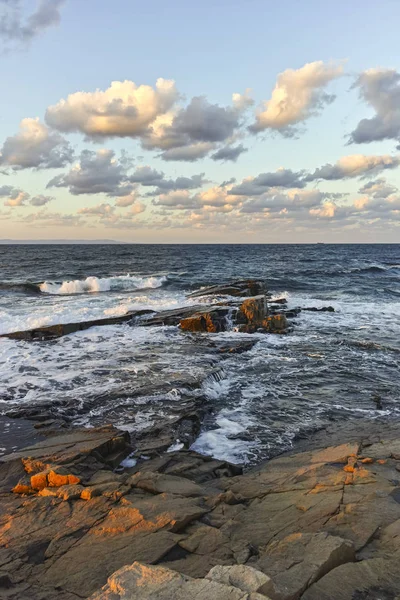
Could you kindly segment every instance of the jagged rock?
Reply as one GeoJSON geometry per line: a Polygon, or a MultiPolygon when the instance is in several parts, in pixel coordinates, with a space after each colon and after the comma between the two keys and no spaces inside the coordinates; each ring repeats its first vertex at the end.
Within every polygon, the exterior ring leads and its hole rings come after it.
{"type": "Polygon", "coordinates": [[[193,579],[160,566],[148,566],[136,562],[129,566],[125,566],[110,577],[107,584],[103,589],[91,596],[90,600],[186,600],[191,597],[200,600],[266,600],[265,596],[258,594],[249,594],[237,588],[207,579],[193,579]]]}
{"type": "Polygon", "coordinates": [[[180,321],[180,326],[183,331],[194,332],[203,332],[214,333],[224,331],[228,328],[228,324],[227,317],[229,317],[230,309],[225,307],[214,307],[195,314],[180,321]]]}
{"type": "Polygon", "coordinates": [[[211,286],[202,289],[192,293],[187,297],[194,298],[209,295],[226,295],[243,297],[244,296],[256,296],[266,291],[264,282],[255,280],[238,280],[240,281],[235,281],[229,284],[223,284],[211,286]]]}
{"type": "Polygon", "coordinates": [[[239,309],[239,316],[236,318],[239,323],[242,322],[246,323],[249,325],[261,326],[261,325],[268,314],[267,300],[265,295],[260,295],[244,300],[239,309]]]}

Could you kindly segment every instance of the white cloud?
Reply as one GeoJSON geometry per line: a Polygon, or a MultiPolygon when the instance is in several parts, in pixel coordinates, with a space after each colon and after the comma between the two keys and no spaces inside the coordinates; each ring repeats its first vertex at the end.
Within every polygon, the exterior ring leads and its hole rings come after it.
{"type": "Polygon", "coordinates": [[[331,81],[343,74],[343,64],[334,62],[326,64],[320,61],[305,64],[305,65],[297,70],[288,69],[279,74],[271,97],[256,114],[256,120],[250,128],[251,132],[258,132],[268,129],[279,131],[284,135],[293,135],[296,126],[309,118],[318,114],[325,105],[331,103],[335,97],[326,93],[325,88],[331,81]]]}
{"type": "Polygon", "coordinates": [[[26,118],[21,121],[19,133],[6,139],[0,151],[0,165],[9,166],[16,170],[28,168],[58,168],[63,167],[73,160],[73,151],[70,145],[59,133],[52,131],[45,125],[40,122],[39,118],[26,118]]]}
{"type": "Polygon", "coordinates": [[[130,80],[112,82],[109,88],[104,91],[98,89],[94,92],[78,92],[71,94],[64,100],[53,106],[48,107],[46,114],[46,122],[52,127],[63,132],[79,132],[85,134],[87,138],[96,139],[102,139],[110,137],[139,137],[146,133],[157,117],[168,112],[178,99],[179,95],[173,81],[159,78],[154,88],[148,85],[137,85],[130,80]]]}

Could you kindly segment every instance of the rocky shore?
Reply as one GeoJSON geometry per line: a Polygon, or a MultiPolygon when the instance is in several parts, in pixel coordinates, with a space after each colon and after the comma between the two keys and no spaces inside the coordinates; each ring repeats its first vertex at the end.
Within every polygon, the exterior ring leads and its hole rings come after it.
{"type": "Polygon", "coordinates": [[[243,474],[238,466],[187,451],[168,452],[149,460],[126,459],[133,452],[128,435],[110,426],[98,429],[61,431],[24,450],[4,456],[1,461],[0,597],[15,600],[74,600],[85,597],[94,600],[202,598],[253,600],[394,600],[400,596],[400,438],[398,426],[385,422],[360,423],[324,432],[294,450],[243,474]]]}
{"type": "MultiPolygon", "coordinates": [[[[293,450],[246,471],[239,466],[190,451],[212,406],[200,395],[184,396],[151,426],[129,434],[110,425],[86,429],[74,428],[72,407],[48,399],[11,409],[0,420],[8,453],[0,457],[0,598],[11,600],[182,600],[193,597],[197,600],[400,600],[400,427],[395,423],[383,420],[349,422],[316,432],[311,438],[296,441],[293,450]]],[[[223,357],[252,350],[258,336],[242,334],[284,334],[293,328],[300,309],[288,310],[284,298],[273,299],[260,281],[241,280],[191,293],[194,305],[164,312],[142,311],[108,319],[44,327],[6,336],[36,344],[53,344],[55,338],[100,325],[124,323],[130,326],[179,326],[181,336],[188,336],[195,350],[204,345],[211,356],[223,357]],[[201,334],[216,333],[235,330],[240,335],[221,339],[201,334]]],[[[166,381],[153,382],[151,392],[165,387],[166,381]]],[[[330,306],[302,309],[334,312],[330,306]]],[[[218,378],[218,371],[210,370],[208,376],[218,378]]]]}

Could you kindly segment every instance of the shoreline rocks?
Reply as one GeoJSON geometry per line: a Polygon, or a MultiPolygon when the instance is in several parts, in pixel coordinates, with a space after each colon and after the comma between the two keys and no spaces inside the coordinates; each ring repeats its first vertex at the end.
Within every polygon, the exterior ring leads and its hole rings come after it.
{"type": "Polygon", "coordinates": [[[341,600],[395,598],[400,594],[398,563],[400,556],[400,428],[392,422],[357,423],[316,435],[314,440],[303,441],[293,450],[242,474],[240,467],[186,450],[166,453],[116,472],[115,465],[132,452],[128,436],[112,427],[62,432],[28,448],[0,459],[0,597],[12,600],[68,600],[91,597],[95,600],[125,600],[136,597],[163,600],[197,594],[196,598],[252,600],[341,600]],[[150,588],[138,588],[138,575],[151,572],[152,576],[141,581],[150,588]],[[176,583],[158,587],[158,575],[176,583]],[[14,489],[19,485],[28,485],[29,489],[14,489]]]}

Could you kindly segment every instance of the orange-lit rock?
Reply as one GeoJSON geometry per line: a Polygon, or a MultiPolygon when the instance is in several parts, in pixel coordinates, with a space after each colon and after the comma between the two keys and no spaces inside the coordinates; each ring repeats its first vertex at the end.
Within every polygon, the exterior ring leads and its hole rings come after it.
{"type": "Polygon", "coordinates": [[[287,329],[288,325],[287,319],[284,314],[278,314],[265,318],[262,323],[262,326],[267,332],[272,333],[282,333],[287,329]]]}

